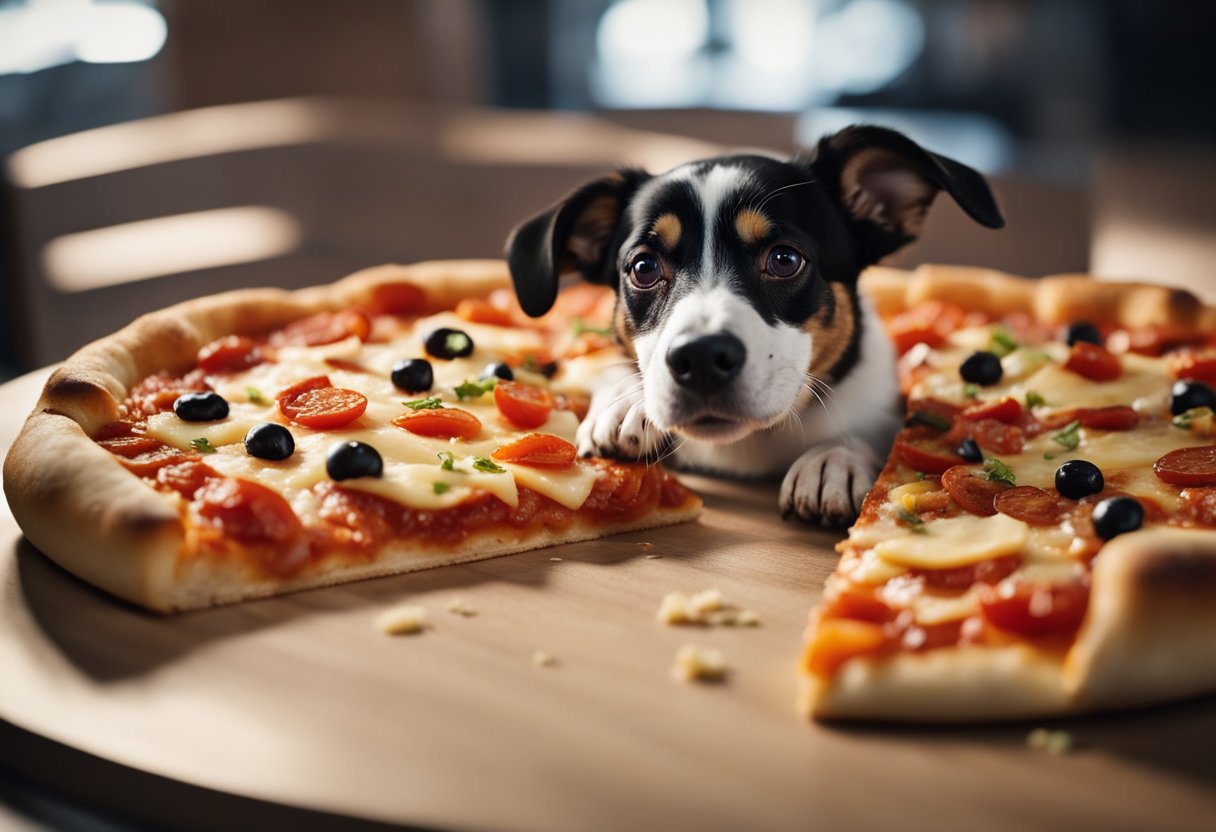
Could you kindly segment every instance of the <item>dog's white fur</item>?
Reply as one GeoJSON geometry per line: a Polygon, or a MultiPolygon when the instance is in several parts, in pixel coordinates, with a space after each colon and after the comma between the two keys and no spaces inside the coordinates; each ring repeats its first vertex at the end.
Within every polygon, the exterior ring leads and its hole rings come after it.
{"type": "MultiPolygon", "coordinates": [[[[849,373],[831,388],[807,375],[815,347],[810,332],[781,323],[768,324],[745,299],[728,288],[724,264],[714,263],[712,240],[707,236],[697,288],[678,301],[658,330],[635,337],[636,365],[618,368],[604,379],[578,432],[579,453],[653,458],[672,442],[670,461],[679,467],[735,476],[763,476],[785,473],[779,500],[781,511],[811,522],[841,524],[854,519],[900,424],[894,350],[870,302],[862,296],[857,325],[863,328],[859,359],[849,373]],[[665,362],[668,351],[675,339],[723,332],[735,334],[747,348],[747,360],[733,383],[732,412],[711,414],[733,422],[708,428],[676,424],[678,388],[665,362]]],[[[725,196],[745,173],[734,167],[715,167],[699,178],[682,168],[667,175],[695,182],[709,228],[723,206],[725,196]]]]}

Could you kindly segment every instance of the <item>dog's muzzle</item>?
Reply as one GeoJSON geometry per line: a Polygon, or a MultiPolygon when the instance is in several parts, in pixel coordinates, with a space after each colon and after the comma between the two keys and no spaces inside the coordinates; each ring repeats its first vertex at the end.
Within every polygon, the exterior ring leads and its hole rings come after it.
{"type": "Polygon", "coordinates": [[[681,387],[707,398],[722,389],[739,374],[746,361],[747,353],[743,342],[732,333],[722,332],[709,335],[679,337],[673,342],[666,356],[667,364],[673,378],[681,387]]]}

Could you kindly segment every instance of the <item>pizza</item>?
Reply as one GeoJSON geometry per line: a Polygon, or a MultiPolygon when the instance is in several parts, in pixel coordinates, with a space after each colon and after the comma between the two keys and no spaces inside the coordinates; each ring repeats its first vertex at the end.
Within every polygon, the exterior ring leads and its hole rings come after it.
{"type": "Polygon", "coordinates": [[[910,721],[974,721],[1036,717],[1150,704],[1216,690],[1216,312],[1186,293],[1147,285],[1101,283],[1075,275],[1033,281],[970,269],[936,267],[911,274],[878,269],[865,280],[896,344],[908,416],[881,474],[839,549],[841,557],[808,627],[802,664],[804,710],[817,718],[910,721]]]}
{"type": "Polygon", "coordinates": [[[462,261],[370,269],[325,287],[297,291],[243,290],[187,302],[146,316],[117,333],[82,349],[56,370],[5,461],[4,487],[15,517],[32,544],[71,573],[121,598],[157,611],[194,609],[380,575],[462,562],[689,520],[699,515],[702,501],[659,466],[577,458],[572,438],[589,399],[588,382],[607,364],[622,359],[606,333],[614,299],[608,289],[581,284],[564,293],[550,315],[533,321],[515,305],[505,264],[494,261],[462,261]]]}

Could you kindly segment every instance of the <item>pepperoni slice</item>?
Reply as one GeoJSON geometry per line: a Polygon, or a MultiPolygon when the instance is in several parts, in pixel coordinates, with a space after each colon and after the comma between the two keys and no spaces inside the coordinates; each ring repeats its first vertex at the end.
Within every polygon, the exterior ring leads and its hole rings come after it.
{"type": "Polygon", "coordinates": [[[964,309],[955,304],[938,300],[932,300],[923,302],[891,318],[887,323],[887,329],[898,353],[902,355],[918,343],[925,343],[932,347],[938,347],[945,343],[947,337],[963,323],[965,315],[964,309]]]}
{"type": "Polygon", "coordinates": [[[1171,484],[1186,487],[1216,485],[1216,445],[1210,445],[1177,449],[1166,454],[1156,461],[1153,466],[1154,471],[1161,480],[1171,484]]]}
{"type": "Polygon", "coordinates": [[[1120,377],[1123,371],[1119,358],[1103,347],[1082,341],[1073,344],[1068,360],[1063,364],[1064,368],[1093,381],[1109,381],[1120,377]]]}
{"type": "Polygon", "coordinates": [[[371,321],[365,313],[357,310],[345,310],[340,312],[322,312],[293,322],[271,336],[271,343],[275,346],[316,346],[337,342],[354,335],[365,341],[371,332],[371,321]]]}
{"type": "Polygon", "coordinates": [[[514,327],[516,323],[510,310],[498,306],[483,298],[466,298],[459,301],[454,311],[457,316],[468,322],[506,327],[514,327]]]}
{"type": "Polygon", "coordinates": [[[253,339],[245,336],[230,335],[216,339],[200,349],[197,356],[197,364],[203,370],[209,373],[244,370],[260,362],[259,350],[253,339]]]}
{"type": "Polygon", "coordinates": [[[1010,455],[1022,452],[1025,440],[1025,433],[1021,427],[1004,423],[995,419],[985,418],[977,420],[960,419],[948,435],[947,440],[955,445],[968,437],[973,438],[980,446],[998,454],[1010,455]]]}
{"type": "Polygon", "coordinates": [[[941,474],[951,468],[960,464],[961,458],[939,439],[933,440],[926,440],[915,437],[914,431],[905,431],[904,435],[897,439],[894,448],[894,453],[900,460],[914,469],[929,474],[941,474]]]}
{"type": "Polygon", "coordinates": [[[843,618],[880,623],[884,623],[895,619],[896,611],[876,596],[874,590],[846,584],[825,607],[824,616],[828,618],[843,618]]]}
{"type": "Polygon", "coordinates": [[[421,312],[426,305],[426,294],[421,288],[409,283],[384,283],[374,287],[371,292],[370,310],[377,314],[408,315],[421,312]]]}
{"type": "Polygon", "coordinates": [[[1049,526],[1056,525],[1070,509],[1068,502],[1057,495],[1040,488],[1029,486],[1017,486],[995,495],[994,504],[995,511],[1034,526],[1049,526]]]}
{"type": "Polygon", "coordinates": [[[976,474],[981,470],[977,466],[957,465],[942,473],[942,485],[959,505],[969,512],[981,516],[991,516],[997,513],[994,503],[995,497],[1002,492],[1012,488],[1008,484],[989,480],[976,474]]]}
{"type": "Polygon", "coordinates": [[[1012,397],[1006,397],[995,401],[980,403],[967,408],[962,413],[962,418],[971,420],[992,419],[1007,425],[1016,425],[1020,423],[1024,412],[1020,403],[1012,397]]]}
{"type": "Polygon", "coordinates": [[[276,397],[281,413],[289,420],[302,426],[320,430],[333,429],[343,427],[358,419],[366,409],[368,402],[364,395],[355,391],[331,386],[327,376],[322,375],[305,379],[281,391],[276,397]]]}
{"type": "Polygon", "coordinates": [[[576,449],[574,445],[562,438],[551,434],[533,434],[526,435],[512,442],[498,448],[491,454],[495,461],[514,463],[534,467],[557,468],[570,466],[576,458],[576,449]]]}
{"type": "Polygon", "coordinates": [[[393,424],[417,435],[431,437],[471,439],[481,431],[482,426],[480,420],[473,414],[460,408],[437,408],[409,412],[392,419],[393,424]]]}
{"type": "Polygon", "coordinates": [[[309,550],[307,536],[300,521],[283,496],[267,487],[248,480],[221,477],[207,480],[194,496],[193,507],[198,516],[221,530],[226,537],[262,547],[258,554],[266,568],[275,574],[288,575],[298,570],[307,558],[309,550]]]}
{"type": "Polygon", "coordinates": [[[1114,431],[1123,431],[1130,430],[1137,426],[1141,416],[1132,408],[1121,404],[1103,407],[1089,408],[1075,408],[1058,411],[1042,419],[1043,426],[1047,428],[1059,428],[1077,420],[1086,428],[1114,431]]]}

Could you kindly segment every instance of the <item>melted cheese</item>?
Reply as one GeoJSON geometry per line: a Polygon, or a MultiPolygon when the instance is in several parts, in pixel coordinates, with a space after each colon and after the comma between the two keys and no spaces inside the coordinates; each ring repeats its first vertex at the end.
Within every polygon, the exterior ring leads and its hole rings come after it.
{"type": "MultiPolygon", "coordinates": [[[[310,488],[328,479],[326,460],[329,450],[338,442],[359,441],[375,447],[385,462],[382,477],[342,480],[342,487],[374,494],[412,508],[428,511],[452,507],[480,492],[490,493],[512,508],[519,504],[519,487],[526,487],[574,511],[583,505],[602,472],[580,460],[565,468],[545,469],[505,463],[503,474],[475,470],[474,458],[490,458],[495,450],[526,432],[548,433],[573,443],[579,420],[570,411],[556,410],[535,431],[522,431],[505,421],[495,406],[493,392],[460,401],[455,387],[479,377],[487,364],[506,356],[542,349],[543,337],[536,330],[472,324],[446,312],[419,321],[414,330],[389,344],[364,344],[354,337],[322,346],[280,348],[275,360],[223,378],[215,388],[231,405],[228,419],[205,423],[184,422],[171,412],[154,415],[148,419],[148,433],[166,444],[189,452],[192,441],[204,438],[219,452],[206,455],[206,462],[223,475],[259,481],[281,492],[302,517],[316,512],[310,488]],[[333,385],[362,393],[369,401],[364,415],[343,429],[320,431],[288,424],[296,449],[288,460],[270,461],[248,456],[242,443],[249,429],[264,421],[283,422],[274,399],[279,392],[305,378],[326,374],[333,385]],[[396,389],[389,378],[394,364],[405,358],[426,356],[421,339],[438,327],[460,328],[476,343],[473,355],[448,361],[430,358],[435,382],[430,392],[411,394],[396,389]],[[475,415],[483,425],[479,434],[469,441],[417,436],[392,424],[393,419],[407,412],[402,402],[438,395],[445,406],[458,407],[475,415]],[[442,470],[440,453],[451,453],[454,471],[442,470]],[[329,362],[333,359],[353,363],[367,372],[329,362]]],[[[575,377],[592,371],[608,359],[591,355],[577,361],[575,377]]],[[[522,373],[530,383],[548,384],[545,378],[522,373]]],[[[566,385],[577,385],[579,378],[567,378],[566,385]]]]}
{"type": "Polygon", "coordinates": [[[905,532],[881,541],[873,547],[875,554],[889,563],[899,566],[930,569],[943,569],[963,566],[1021,551],[1027,537],[1027,524],[1002,515],[985,518],[969,514],[935,521],[924,526],[924,533],[905,532]]]}

